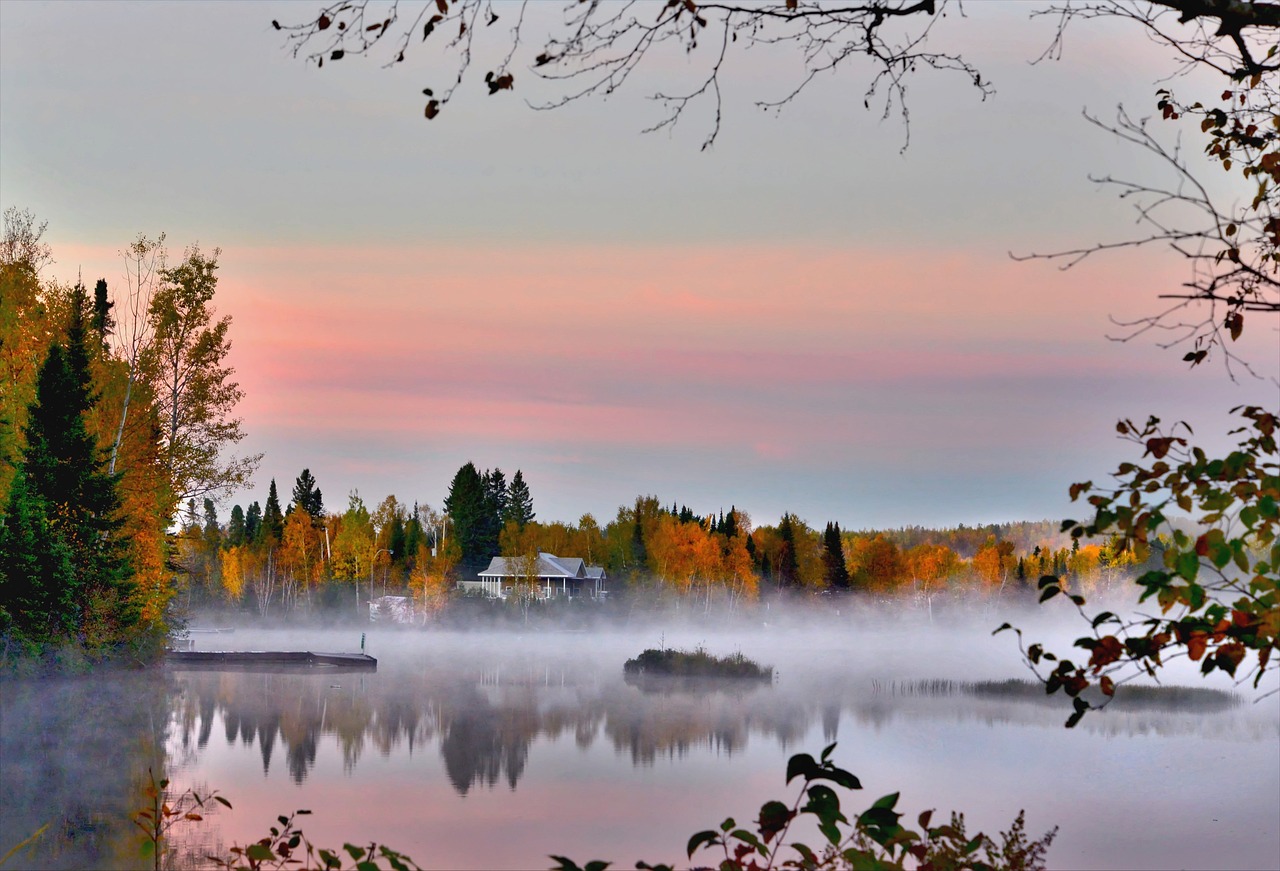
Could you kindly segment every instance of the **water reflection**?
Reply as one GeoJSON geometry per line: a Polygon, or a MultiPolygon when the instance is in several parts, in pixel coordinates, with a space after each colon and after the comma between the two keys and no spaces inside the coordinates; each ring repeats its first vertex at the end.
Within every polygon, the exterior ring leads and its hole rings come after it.
{"type": "MultiPolygon", "coordinates": [[[[1060,699],[1046,699],[1039,687],[1013,684],[969,685],[940,681],[887,683],[850,670],[764,684],[630,678],[597,663],[546,659],[476,661],[475,656],[450,656],[437,653],[428,664],[385,662],[378,674],[308,671],[276,673],[173,671],[180,692],[175,702],[176,745],[184,755],[203,751],[216,732],[229,744],[256,748],[265,777],[273,765],[285,765],[292,781],[301,785],[315,766],[320,744],[330,738],[337,743],[345,769],[351,772],[364,754],[438,751],[453,789],[461,796],[478,787],[515,789],[525,773],[535,741],[568,739],[584,750],[602,739],[638,767],[704,750],[730,756],[742,751],[751,736],[765,737],[791,749],[819,722],[826,742],[838,740],[842,718],[850,718],[855,728],[885,729],[900,718],[982,723],[990,727],[1027,726],[1059,730],[1067,713],[1060,699]]],[[[1108,735],[1197,735],[1259,740],[1275,737],[1277,725],[1266,717],[1255,717],[1227,693],[1162,698],[1158,693],[1086,718],[1080,729],[1108,735]]]]}
{"type": "Polygon", "coordinates": [[[47,825],[32,849],[11,857],[9,867],[67,868],[137,868],[142,838],[128,818],[138,807],[149,769],[164,777],[164,750],[172,687],[164,675],[120,672],[92,677],[0,682],[0,856],[47,825]]]}

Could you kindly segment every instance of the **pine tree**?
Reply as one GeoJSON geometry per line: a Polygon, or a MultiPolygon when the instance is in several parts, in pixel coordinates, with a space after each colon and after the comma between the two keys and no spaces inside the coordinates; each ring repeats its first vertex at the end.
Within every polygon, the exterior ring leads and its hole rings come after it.
{"type": "Polygon", "coordinates": [[[306,511],[315,520],[321,519],[324,515],[322,494],[308,468],[304,468],[296,480],[293,490],[291,505],[306,511]]]}
{"type": "Polygon", "coordinates": [[[840,589],[847,589],[849,585],[849,575],[843,552],[843,544],[838,523],[828,522],[825,529],[823,539],[824,580],[829,587],[840,589]]]}
{"type": "Polygon", "coordinates": [[[101,342],[105,343],[106,337],[114,331],[115,321],[111,313],[114,303],[108,300],[108,286],[105,279],[100,279],[96,282],[91,327],[101,342]]]}
{"type": "Polygon", "coordinates": [[[505,520],[513,520],[522,528],[536,517],[530,490],[523,476],[522,471],[518,469],[513,478],[510,487],[507,514],[505,520]]]}
{"type": "Polygon", "coordinates": [[[240,505],[235,505],[232,509],[228,523],[226,539],[228,547],[236,547],[244,544],[246,537],[246,520],[244,511],[240,505]]]}
{"type": "Polygon", "coordinates": [[[633,565],[643,567],[647,560],[647,550],[644,540],[642,520],[642,498],[638,497],[636,501],[634,513],[634,525],[631,545],[633,565]]]}
{"type": "Polygon", "coordinates": [[[785,513],[780,521],[778,530],[783,546],[779,555],[778,563],[775,567],[777,582],[780,587],[788,587],[797,583],[799,574],[795,543],[795,530],[793,518],[790,513],[785,513]]]}
{"type": "Polygon", "coordinates": [[[245,541],[249,543],[256,544],[260,542],[262,531],[262,510],[260,505],[257,501],[253,501],[245,514],[245,526],[244,533],[245,541]]]}
{"type": "Polygon", "coordinates": [[[283,538],[284,519],[281,509],[275,480],[271,478],[268,497],[262,517],[261,534],[263,538],[268,538],[278,544],[283,538]]]}
{"type": "Polygon", "coordinates": [[[87,296],[82,285],[72,291],[70,317],[64,343],[52,344],[38,373],[35,401],[28,408],[26,446],[6,511],[6,523],[0,542],[0,603],[20,629],[41,641],[74,636],[88,637],[91,643],[113,644],[129,639],[139,620],[126,544],[120,535],[118,480],[104,470],[106,463],[86,423],[97,397],[92,391],[85,323],[87,296]]]}
{"type": "Polygon", "coordinates": [[[485,481],[472,462],[467,462],[455,474],[443,506],[452,524],[454,540],[458,542],[462,554],[461,560],[469,565],[477,565],[494,554],[488,553],[489,521],[485,481]]]}

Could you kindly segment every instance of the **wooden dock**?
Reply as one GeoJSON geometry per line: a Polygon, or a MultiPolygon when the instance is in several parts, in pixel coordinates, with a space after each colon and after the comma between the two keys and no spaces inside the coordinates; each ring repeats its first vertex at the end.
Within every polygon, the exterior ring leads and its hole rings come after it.
{"type": "Polygon", "coordinates": [[[346,671],[377,671],[377,658],[361,653],[333,653],[302,651],[181,651],[171,650],[166,655],[166,665],[180,669],[264,669],[273,670],[307,668],[340,669],[346,671]]]}

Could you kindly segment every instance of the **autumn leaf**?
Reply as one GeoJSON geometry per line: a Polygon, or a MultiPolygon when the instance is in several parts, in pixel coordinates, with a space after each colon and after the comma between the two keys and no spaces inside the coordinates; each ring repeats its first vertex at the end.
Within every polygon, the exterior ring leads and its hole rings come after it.
{"type": "Polygon", "coordinates": [[[1188,656],[1191,661],[1199,661],[1203,656],[1206,649],[1208,638],[1207,634],[1200,631],[1196,631],[1191,634],[1186,643],[1188,656]]]}

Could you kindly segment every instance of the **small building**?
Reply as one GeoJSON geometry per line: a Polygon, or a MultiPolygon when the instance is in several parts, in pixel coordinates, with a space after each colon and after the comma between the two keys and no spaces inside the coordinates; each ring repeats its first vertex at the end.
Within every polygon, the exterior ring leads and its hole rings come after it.
{"type": "Polygon", "coordinates": [[[415,623],[415,610],[413,601],[410,597],[396,596],[383,596],[369,601],[369,622],[387,622],[406,625],[415,623]]]}
{"type": "MultiPolygon", "coordinates": [[[[604,599],[607,594],[604,567],[586,565],[581,558],[560,557],[540,551],[537,558],[536,577],[539,598],[555,597],[604,599]]],[[[491,598],[507,598],[516,583],[525,579],[527,569],[523,567],[521,558],[494,557],[486,570],[479,573],[477,581],[466,586],[478,588],[491,598]]]]}

